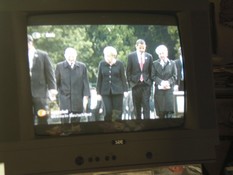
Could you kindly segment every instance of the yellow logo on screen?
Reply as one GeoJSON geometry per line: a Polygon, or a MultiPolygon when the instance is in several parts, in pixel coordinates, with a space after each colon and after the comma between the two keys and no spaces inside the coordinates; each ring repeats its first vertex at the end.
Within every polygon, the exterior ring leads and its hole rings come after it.
{"type": "Polygon", "coordinates": [[[45,117],[47,113],[46,110],[42,109],[38,110],[37,113],[38,117],[45,117]]]}

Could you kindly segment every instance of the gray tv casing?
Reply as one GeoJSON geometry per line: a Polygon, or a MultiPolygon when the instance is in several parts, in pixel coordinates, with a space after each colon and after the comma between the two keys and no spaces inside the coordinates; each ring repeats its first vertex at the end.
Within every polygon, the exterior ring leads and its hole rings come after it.
{"type": "MultiPolygon", "coordinates": [[[[0,96],[1,100],[0,133],[0,162],[4,162],[6,175],[45,174],[65,174],[79,172],[87,172],[149,168],[157,166],[182,164],[203,163],[215,160],[215,146],[218,141],[218,137],[216,121],[211,56],[211,40],[210,33],[208,1],[202,0],[156,0],[134,1],[128,0],[122,1],[118,0],[71,0],[67,1],[61,0],[42,0],[38,1],[26,0],[19,1],[15,0],[1,0],[0,5],[0,44],[1,62],[0,66],[1,86],[0,96]],[[118,14],[132,14],[136,17],[144,13],[153,15],[173,13],[177,14],[183,52],[185,57],[186,79],[186,109],[184,126],[177,128],[139,132],[83,135],[64,137],[52,137],[38,138],[35,134],[31,107],[30,80],[28,73],[27,52],[27,27],[29,19],[34,16],[45,16],[54,15],[62,16],[62,14],[88,14],[96,23],[104,21],[94,17],[96,12],[100,12],[110,16],[114,13],[118,14]],[[117,144],[112,144],[113,140],[117,144]]],[[[118,21],[125,20],[119,15],[118,21]]]]}

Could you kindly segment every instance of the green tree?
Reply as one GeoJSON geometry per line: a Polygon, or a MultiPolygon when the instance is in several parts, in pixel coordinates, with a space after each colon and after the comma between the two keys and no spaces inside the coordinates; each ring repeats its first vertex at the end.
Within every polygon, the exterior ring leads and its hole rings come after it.
{"type": "Polygon", "coordinates": [[[72,47],[76,49],[78,53],[78,60],[84,62],[87,66],[88,71],[89,75],[89,79],[92,84],[96,82],[98,67],[99,62],[103,59],[103,51],[104,47],[108,46],[112,46],[116,48],[118,52],[118,58],[126,64],[127,60],[127,55],[131,52],[135,50],[135,44],[136,40],[140,38],[145,40],[147,45],[147,51],[153,55],[155,60],[157,55],[154,53],[155,47],[161,44],[165,44],[169,50],[169,57],[173,59],[177,52],[177,50],[180,45],[178,30],[176,26],[143,25],[43,25],[39,26],[32,26],[28,27],[28,34],[33,35],[35,44],[37,48],[47,51],[54,65],[54,66],[59,62],[64,60],[64,50],[68,47],[72,47]]]}
{"type": "Polygon", "coordinates": [[[180,45],[178,32],[178,28],[175,26],[155,25],[136,25],[134,26],[135,30],[135,34],[137,37],[145,40],[147,45],[147,52],[151,53],[153,56],[155,61],[158,57],[155,52],[155,48],[159,45],[163,44],[167,46],[169,51],[169,57],[172,59],[176,58],[175,56],[176,54],[178,45],[180,45]]]}

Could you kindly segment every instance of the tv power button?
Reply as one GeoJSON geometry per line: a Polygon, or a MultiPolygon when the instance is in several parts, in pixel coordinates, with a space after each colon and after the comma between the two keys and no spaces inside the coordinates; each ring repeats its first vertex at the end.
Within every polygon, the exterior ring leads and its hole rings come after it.
{"type": "Polygon", "coordinates": [[[84,158],[81,156],[77,156],[75,159],[75,163],[78,165],[80,165],[84,164],[84,158]]]}

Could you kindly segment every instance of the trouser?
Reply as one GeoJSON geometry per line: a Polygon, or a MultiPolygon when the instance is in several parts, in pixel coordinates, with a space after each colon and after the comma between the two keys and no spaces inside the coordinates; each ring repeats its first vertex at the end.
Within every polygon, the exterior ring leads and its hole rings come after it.
{"type": "Polygon", "coordinates": [[[123,105],[123,94],[110,94],[108,95],[102,95],[102,97],[105,107],[105,118],[104,116],[105,121],[121,120],[122,111],[123,105]]]}
{"type": "Polygon", "coordinates": [[[135,112],[136,119],[142,119],[142,118],[141,114],[143,113],[143,118],[146,119],[150,119],[150,100],[151,90],[151,86],[143,82],[138,84],[132,88],[132,95],[133,101],[135,112]],[[143,112],[142,111],[143,108],[143,112]]]}

